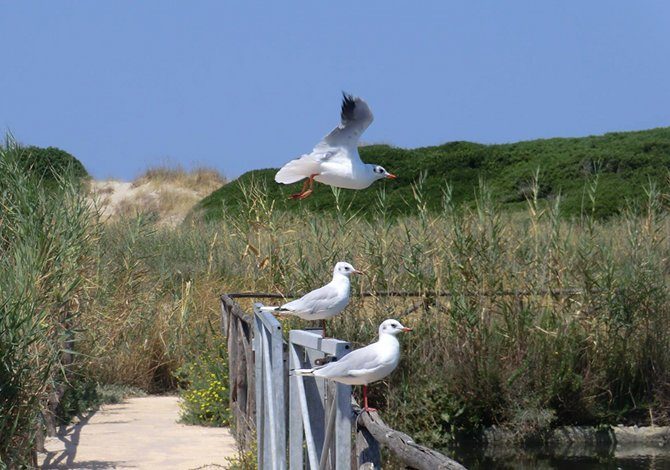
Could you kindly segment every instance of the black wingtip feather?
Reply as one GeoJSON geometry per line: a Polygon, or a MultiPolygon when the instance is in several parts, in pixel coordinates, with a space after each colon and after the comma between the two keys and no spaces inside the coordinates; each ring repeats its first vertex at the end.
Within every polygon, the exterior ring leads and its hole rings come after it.
{"type": "Polygon", "coordinates": [[[341,117],[343,121],[353,120],[354,116],[354,112],[356,104],[355,103],[355,99],[352,95],[347,93],[343,91],[343,99],[341,111],[341,117]]]}

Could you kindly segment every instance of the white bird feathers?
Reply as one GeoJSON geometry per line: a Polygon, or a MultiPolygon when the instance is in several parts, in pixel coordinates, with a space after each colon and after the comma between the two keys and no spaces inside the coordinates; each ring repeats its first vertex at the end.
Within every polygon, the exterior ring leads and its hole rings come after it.
{"type": "Polygon", "coordinates": [[[350,293],[350,280],[349,278],[351,274],[361,274],[362,272],[357,270],[350,264],[346,262],[338,262],[334,268],[331,282],[322,287],[312,291],[300,298],[285,304],[279,307],[261,307],[261,311],[266,311],[278,314],[286,314],[293,315],[305,320],[324,320],[332,317],[342,312],[349,303],[350,293]]]}
{"type": "Polygon", "coordinates": [[[379,326],[379,337],[377,341],[367,346],[353,351],[336,361],[328,364],[310,369],[297,369],[293,372],[298,375],[319,377],[350,385],[365,385],[382,379],[389,375],[398,365],[400,358],[400,347],[396,335],[401,332],[412,330],[403,326],[399,321],[392,319],[387,319],[379,326]]]}
{"type": "Polygon", "coordinates": [[[380,178],[396,178],[379,165],[365,164],[361,161],[358,151],[358,144],[361,135],[373,121],[373,116],[367,104],[363,99],[343,93],[343,101],[341,111],[341,123],[314,147],[313,151],[289,162],[278,171],[275,177],[276,183],[291,184],[308,177],[301,192],[293,195],[293,199],[304,199],[311,194],[314,181],[341,188],[358,190],[366,188],[380,178]]]}

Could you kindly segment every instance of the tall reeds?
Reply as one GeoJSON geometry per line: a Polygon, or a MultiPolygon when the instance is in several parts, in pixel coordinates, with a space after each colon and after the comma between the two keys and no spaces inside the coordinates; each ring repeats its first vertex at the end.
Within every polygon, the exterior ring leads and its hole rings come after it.
{"type": "MultiPolygon", "coordinates": [[[[594,212],[598,175],[586,182],[582,216],[572,219],[561,218],[561,195],[542,200],[538,171],[528,179],[526,212],[503,212],[484,181],[476,189],[476,204],[472,208],[454,205],[447,184],[439,212],[427,208],[424,183],[419,178],[407,203],[415,208],[413,216],[389,217],[386,193],[381,188],[365,212],[354,212],[333,192],[335,212],[279,212],[262,184],[252,180],[244,189],[245,203],[233,212],[222,206],[223,219],[215,223],[189,222],[174,229],[158,228],[139,217],[108,226],[103,237],[97,284],[100,288],[86,321],[91,340],[86,342],[91,374],[105,381],[125,381],[150,389],[170,386],[170,374],[190,355],[197,354],[204,342],[216,342],[217,294],[244,290],[300,294],[329,280],[334,262],[345,259],[368,274],[354,282],[354,291],[414,291],[417,297],[356,297],[346,312],[332,321],[333,334],[357,345],[371,342],[382,319],[398,316],[417,330],[403,339],[403,361],[398,371],[373,389],[373,400],[384,409],[389,422],[431,444],[445,443],[454,434],[493,424],[506,425],[525,433],[557,424],[643,422],[651,416],[656,424],[670,422],[670,319],[668,270],[670,221],[667,216],[667,188],[646,187],[647,203],[608,220],[596,219],[594,212]]],[[[287,320],[289,327],[304,325],[299,320],[287,320]]]]}
{"type": "Polygon", "coordinates": [[[47,185],[33,177],[21,164],[25,150],[8,138],[0,150],[0,434],[0,465],[18,469],[33,464],[34,446],[42,415],[50,420],[49,413],[56,411],[48,404],[57,402],[73,372],[70,360],[64,360],[64,355],[71,357],[79,304],[84,299],[91,262],[90,247],[95,234],[88,206],[75,181],[62,175],[58,181],[47,185]]]}

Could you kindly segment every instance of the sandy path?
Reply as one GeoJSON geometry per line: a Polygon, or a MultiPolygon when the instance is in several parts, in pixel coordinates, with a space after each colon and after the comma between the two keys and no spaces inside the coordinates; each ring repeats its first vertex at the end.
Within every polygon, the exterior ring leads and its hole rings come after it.
{"type": "Polygon", "coordinates": [[[42,468],[75,469],[192,469],[206,466],[210,468],[226,468],[226,457],[236,455],[235,443],[227,428],[217,428],[185,425],[177,423],[179,411],[177,397],[154,397],[131,398],[122,404],[105,406],[79,423],[68,427],[61,436],[46,439],[47,454],[41,454],[42,468]]]}

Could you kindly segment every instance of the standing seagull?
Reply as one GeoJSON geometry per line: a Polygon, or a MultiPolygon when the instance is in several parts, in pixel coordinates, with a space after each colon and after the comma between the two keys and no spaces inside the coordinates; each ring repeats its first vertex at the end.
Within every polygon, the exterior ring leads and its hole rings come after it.
{"type": "Polygon", "coordinates": [[[332,281],[324,286],[312,291],[300,298],[278,307],[261,307],[261,311],[268,311],[277,314],[290,314],[305,320],[322,320],[323,334],[325,338],[325,320],[342,312],[349,303],[350,291],[350,274],[362,274],[363,272],[356,269],[350,264],[346,262],[338,262],[334,268],[332,281]]]}
{"type": "Polygon", "coordinates": [[[395,336],[401,332],[411,331],[413,329],[405,327],[395,319],[388,319],[380,324],[378,341],[362,348],[353,351],[336,361],[310,369],[298,369],[293,372],[297,375],[319,377],[350,385],[363,385],[364,405],[363,411],[377,411],[368,406],[367,389],[368,384],[382,379],[389,375],[398,365],[400,358],[400,347],[399,342],[395,336]]]}
{"type": "Polygon", "coordinates": [[[341,111],[341,123],[320,142],[314,147],[313,151],[289,162],[278,171],[275,177],[277,183],[290,184],[307,178],[300,193],[291,195],[291,199],[306,199],[313,191],[314,181],[341,188],[360,190],[369,187],[374,181],[384,178],[397,178],[378,165],[364,164],[361,160],[357,148],[360,137],[373,120],[373,116],[367,104],[363,99],[343,93],[343,101],[341,111]]]}

